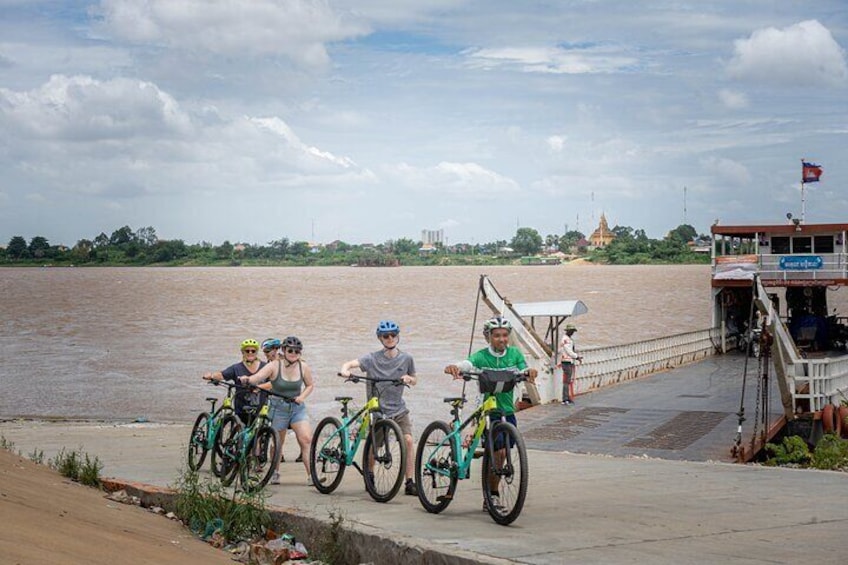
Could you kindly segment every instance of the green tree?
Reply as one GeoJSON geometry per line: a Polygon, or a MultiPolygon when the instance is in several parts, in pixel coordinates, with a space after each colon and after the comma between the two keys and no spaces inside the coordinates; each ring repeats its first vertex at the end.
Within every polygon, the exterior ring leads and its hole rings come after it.
{"type": "Polygon", "coordinates": [[[135,234],[129,226],[124,226],[113,232],[109,240],[110,245],[118,246],[127,244],[133,241],[135,234]]]}
{"type": "Polygon", "coordinates": [[[668,239],[673,239],[683,243],[691,241],[697,237],[697,232],[693,226],[686,224],[682,224],[668,233],[666,237],[668,239]]]}
{"type": "Polygon", "coordinates": [[[9,242],[6,251],[8,257],[12,259],[20,259],[27,258],[29,255],[28,247],[25,239],[21,236],[13,236],[9,242]]]}
{"type": "Polygon", "coordinates": [[[48,256],[50,251],[50,246],[48,240],[42,236],[34,236],[31,240],[28,249],[31,256],[38,259],[48,256]]]}
{"type": "Polygon", "coordinates": [[[155,229],[149,226],[147,227],[139,228],[135,233],[134,239],[141,245],[147,247],[152,247],[157,242],[158,238],[155,229]]]}
{"type": "Polygon", "coordinates": [[[98,236],[95,237],[94,242],[94,248],[103,248],[108,246],[110,242],[109,237],[105,233],[101,232],[98,236]]]}
{"type": "Polygon", "coordinates": [[[418,243],[408,238],[402,238],[394,241],[394,247],[395,253],[400,254],[413,254],[417,253],[420,246],[418,243]]]}
{"type": "Polygon", "coordinates": [[[512,240],[510,246],[517,252],[523,255],[532,255],[538,253],[542,246],[543,240],[541,235],[534,228],[519,228],[512,240]]]}

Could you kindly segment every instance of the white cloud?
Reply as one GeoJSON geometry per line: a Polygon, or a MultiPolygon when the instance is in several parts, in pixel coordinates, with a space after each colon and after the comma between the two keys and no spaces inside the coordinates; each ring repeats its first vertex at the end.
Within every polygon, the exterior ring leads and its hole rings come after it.
{"type": "Polygon", "coordinates": [[[561,152],[564,148],[567,137],[559,135],[553,135],[548,137],[546,141],[549,148],[553,152],[561,152]]]}
{"type": "Polygon", "coordinates": [[[752,177],[748,169],[742,164],[729,159],[710,156],[700,160],[701,167],[711,175],[716,177],[721,180],[723,184],[742,187],[749,186],[752,180],[752,177]]]}
{"type": "Polygon", "coordinates": [[[718,93],[719,99],[724,106],[730,109],[740,109],[747,108],[749,104],[748,96],[744,93],[728,89],[721,89],[718,93]]]}
{"type": "Polygon", "coordinates": [[[8,123],[24,136],[72,140],[100,140],[147,136],[168,136],[189,131],[190,122],[175,100],[152,83],[122,78],[100,81],[87,76],[74,76],[54,75],[39,88],[24,92],[0,88],[0,120],[8,123]]]}
{"type": "Polygon", "coordinates": [[[561,74],[585,74],[622,72],[639,64],[639,59],[625,53],[619,48],[608,46],[598,46],[586,48],[568,48],[567,47],[519,47],[483,48],[470,50],[465,53],[469,66],[476,68],[491,69],[501,67],[518,70],[523,72],[561,74]]]}
{"type": "Polygon", "coordinates": [[[221,0],[102,0],[94,12],[100,17],[106,31],[131,42],[162,45],[196,51],[237,56],[285,56],[307,67],[326,65],[329,60],[325,43],[362,36],[369,30],[361,24],[347,21],[334,11],[328,2],[320,0],[290,0],[283,2],[268,0],[252,0],[248,2],[221,0]]]}
{"type": "Polygon", "coordinates": [[[478,197],[482,195],[488,195],[492,196],[517,192],[520,188],[518,183],[514,180],[487,169],[476,163],[464,163],[442,162],[433,167],[422,168],[403,163],[385,168],[386,177],[391,182],[396,182],[415,190],[437,194],[448,194],[459,198],[466,197],[478,197]]]}
{"type": "Polygon", "coordinates": [[[734,41],[734,55],[727,65],[727,72],[735,79],[800,86],[845,84],[848,77],[845,52],[834,39],[830,31],[816,20],[809,20],[781,29],[771,27],[755,31],[749,38],[734,41]]]}

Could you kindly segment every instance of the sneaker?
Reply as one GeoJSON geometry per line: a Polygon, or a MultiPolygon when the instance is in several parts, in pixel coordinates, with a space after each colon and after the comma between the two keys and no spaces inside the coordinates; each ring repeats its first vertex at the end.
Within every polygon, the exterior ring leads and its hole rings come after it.
{"type": "Polygon", "coordinates": [[[284,455],[281,455],[280,461],[281,463],[285,463],[286,462],[285,457],[284,455]]]}
{"type": "MultiPolygon", "coordinates": [[[[499,513],[503,513],[505,509],[501,504],[497,495],[491,495],[492,504],[493,508],[499,513]]],[[[484,497],[482,507],[483,511],[488,512],[489,508],[485,498],[484,497]]]]}
{"type": "Polygon", "coordinates": [[[296,459],[295,462],[302,463],[303,461],[303,456],[301,452],[296,459]]]}
{"type": "Polygon", "coordinates": [[[307,479],[307,486],[311,486],[310,487],[314,486],[314,482],[312,477],[310,474],[307,479]]]}
{"type": "Polygon", "coordinates": [[[560,403],[563,405],[573,405],[573,401],[569,400],[564,400],[560,403]]]}
{"type": "Polygon", "coordinates": [[[280,478],[279,472],[275,472],[272,476],[271,481],[270,479],[270,484],[274,485],[278,485],[281,483],[280,478]]]}
{"type": "Polygon", "coordinates": [[[405,487],[405,495],[417,496],[418,492],[417,486],[411,478],[406,480],[405,487]]]}

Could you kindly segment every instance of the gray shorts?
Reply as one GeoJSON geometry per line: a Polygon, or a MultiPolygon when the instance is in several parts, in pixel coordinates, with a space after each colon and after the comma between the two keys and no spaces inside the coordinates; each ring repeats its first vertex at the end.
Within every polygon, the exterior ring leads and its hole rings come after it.
{"type": "MultiPolygon", "coordinates": [[[[403,415],[389,418],[386,418],[392,420],[397,423],[401,430],[403,436],[412,436],[412,424],[411,419],[408,412],[403,415]]],[[[382,442],[382,434],[377,433],[375,437],[376,441],[382,442]]]]}

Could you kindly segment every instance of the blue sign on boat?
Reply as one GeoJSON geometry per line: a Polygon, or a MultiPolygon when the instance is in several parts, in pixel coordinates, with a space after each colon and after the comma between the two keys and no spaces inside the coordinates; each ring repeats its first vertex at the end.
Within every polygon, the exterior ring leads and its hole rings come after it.
{"type": "Polygon", "coordinates": [[[780,268],[784,270],[804,270],[821,269],[823,266],[823,260],[821,256],[781,256],[779,262],[780,268]]]}

